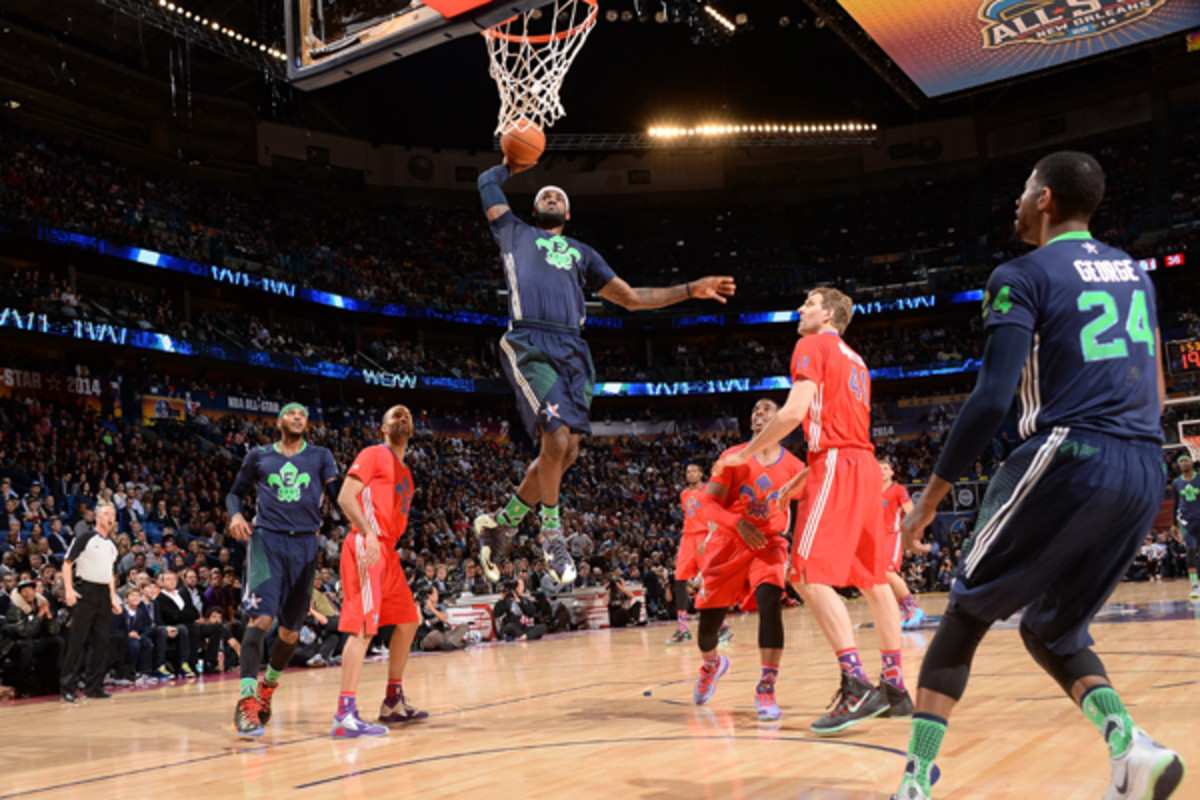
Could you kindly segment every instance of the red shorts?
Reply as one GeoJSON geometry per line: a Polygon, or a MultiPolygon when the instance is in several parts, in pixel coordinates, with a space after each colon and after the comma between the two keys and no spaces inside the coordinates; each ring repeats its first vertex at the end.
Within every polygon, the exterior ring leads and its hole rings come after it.
{"type": "Polygon", "coordinates": [[[888,555],[889,561],[889,571],[893,572],[900,573],[904,552],[900,532],[896,530],[887,530],[884,535],[885,549],[888,555]]]}
{"type": "Polygon", "coordinates": [[[699,574],[701,557],[696,553],[696,549],[703,543],[707,534],[703,532],[695,534],[683,534],[680,540],[675,567],[675,580],[688,580],[699,574]]]}
{"type": "Polygon", "coordinates": [[[340,612],[339,631],[357,635],[365,626],[367,635],[373,635],[383,626],[418,622],[419,615],[397,552],[392,543],[381,539],[381,559],[369,570],[360,569],[358,549],[363,538],[359,532],[353,531],[343,542],[340,564],[340,571],[345,599],[340,612]]]}
{"type": "Polygon", "coordinates": [[[762,549],[754,550],[747,546],[739,534],[722,528],[709,536],[705,554],[700,560],[702,583],[696,602],[696,608],[717,608],[738,605],[753,597],[755,588],[764,583],[785,587],[788,553],[786,540],[780,536],[768,536],[768,542],[762,549]]]}
{"type": "Polygon", "coordinates": [[[810,583],[837,587],[850,586],[868,588],[884,583],[894,546],[886,535],[880,499],[882,476],[875,455],[867,449],[839,448],[815,455],[810,461],[810,473],[793,534],[792,575],[810,583]]]}

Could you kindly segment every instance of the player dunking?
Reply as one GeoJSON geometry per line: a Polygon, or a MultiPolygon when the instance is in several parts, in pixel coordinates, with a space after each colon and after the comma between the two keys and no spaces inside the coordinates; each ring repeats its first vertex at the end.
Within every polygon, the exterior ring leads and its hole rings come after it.
{"type": "Polygon", "coordinates": [[[1200,599],[1200,582],[1197,577],[1197,547],[1200,534],[1200,480],[1196,479],[1197,475],[1192,457],[1188,453],[1180,456],[1177,462],[1181,469],[1181,476],[1175,479],[1171,486],[1174,499],[1173,517],[1186,546],[1186,563],[1190,585],[1190,599],[1200,599]]]}
{"type": "MultiPolygon", "coordinates": [[[[680,498],[684,519],[677,555],[673,590],[677,613],[677,630],[664,644],[674,645],[693,641],[687,622],[689,601],[688,582],[699,576],[699,563],[708,529],[705,518],[699,513],[705,491],[704,470],[698,463],[688,463],[685,469],[686,487],[681,491],[680,498]]],[[[718,636],[719,642],[726,642],[732,639],[733,634],[728,622],[723,622],[718,636]]]]}
{"type": "MultiPolygon", "coordinates": [[[[759,610],[758,642],[761,656],[761,676],[756,688],[757,715],[760,721],[776,721],[782,717],[774,694],[784,645],[782,606],[787,577],[788,546],[785,537],[788,502],[806,468],[803,462],[777,443],[760,451],[759,455],[738,466],[715,471],[704,494],[701,510],[709,529],[701,559],[701,588],[695,604],[700,611],[700,628],[697,641],[703,660],[692,698],[697,705],[705,704],[715,693],[717,682],[729,669],[729,658],[717,654],[718,634],[729,607],[753,595],[759,610]]],[[[750,426],[757,435],[778,412],[778,403],[766,397],[755,403],[750,426]]],[[[744,444],[728,449],[721,455],[724,460],[746,448],[744,444]]]]}
{"type": "Polygon", "coordinates": [[[898,605],[901,617],[901,627],[905,630],[920,627],[927,615],[917,604],[902,575],[903,548],[900,535],[901,523],[903,516],[912,512],[913,504],[906,488],[893,480],[894,470],[891,460],[885,458],[878,459],[883,479],[883,491],[882,500],[885,528],[888,539],[888,550],[891,560],[891,566],[886,578],[898,605]]]}
{"type": "Polygon", "coordinates": [[[337,469],[330,450],[306,443],[307,409],[299,403],[289,403],[280,410],[277,422],[281,441],[248,452],[225,500],[231,519],[229,530],[236,539],[249,542],[242,606],[248,618],[241,651],[241,691],[234,718],[236,732],[246,737],[261,736],[271,713],[271,701],[280,676],[296,651],[299,628],[308,612],[318,547],[317,532],[321,524],[320,508],[323,490],[337,477],[337,469]],[[258,673],[263,659],[265,638],[274,618],[280,624],[264,678],[259,682],[258,673]],[[252,486],[256,487],[257,509],[253,529],[243,516],[243,497],[252,486]]]}
{"type": "Polygon", "coordinates": [[[634,288],[617,276],[595,249],[562,234],[570,215],[569,200],[562,188],[544,186],[535,197],[532,226],[515,217],[500,187],[511,171],[507,161],[481,174],[478,184],[486,216],[500,250],[509,294],[510,326],[500,342],[503,368],[515,392],[522,419],[531,438],[540,440],[540,450],[516,491],[501,512],[476,516],[473,527],[481,545],[480,562],[489,580],[499,580],[499,560],[522,519],[540,502],[543,551],[550,571],[561,584],[575,579],[575,566],[563,537],[558,503],[562,477],[578,455],[581,437],[590,431],[589,414],[595,374],[588,346],[581,334],[586,317],[584,289],[595,289],[601,297],[630,310],[659,308],[697,297],[722,302],[736,290],[732,277],[712,276],[665,288],[634,288]]]}
{"type": "Polygon", "coordinates": [[[810,467],[801,501],[805,516],[795,521],[791,571],[797,587],[836,654],[843,677],[832,710],[812,724],[811,729],[820,735],[833,734],[878,715],[905,716],[913,708],[902,678],[900,617],[886,578],[890,557],[886,545],[879,494],[882,478],[869,435],[870,407],[870,374],[862,358],[840,339],[854,313],[851,298],[834,288],[812,289],[800,310],[799,339],[792,356],[792,387],[784,406],[744,449],[723,459],[717,468],[738,466],[774,447],[800,423],[804,424],[810,467]],[[833,587],[857,586],[868,600],[878,636],[883,664],[880,688],[873,687],[862,665],[848,611],[833,587]]]}
{"type": "Polygon", "coordinates": [[[1056,152],[1038,161],[1017,203],[1016,236],[1038,249],[995,268],[988,281],[983,310],[986,335],[982,367],[975,388],[950,430],[928,486],[902,527],[906,547],[923,553],[930,548],[919,541],[953,482],[988,444],[1018,395],[1020,443],[993,479],[983,501],[974,533],[965,545],[948,606],[923,661],[906,769],[895,799],[926,800],[930,795],[930,772],[947,728],[947,718],[964,693],[975,650],[993,622],[1024,609],[1019,630],[1028,652],[1098,728],[1110,752],[1112,780],[1104,799],[1167,800],[1184,777],[1183,761],[1135,726],[1090,644],[1089,624],[1128,569],[1160,506],[1164,487],[1159,420],[1165,395],[1154,286],[1130,255],[1092,239],[1087,226],[1104,194],[1104,171],[1092,156],[1076,152],[1056,152]]]}
{"type": "Polygon", "coordinates": [[[358,682],[369,643],[380,627],[395,626],[389,642],[388,682],[378,721],[385,723],[401,723],[422,720],[429,715],[408,705],[403,694],[402,679],[420,617],[395,546],[406,531],[414,489],[411,471],[404,461],[414,421],[409,409],[399,404],[386,411],[381,428],[386,441],[363,449],[356,457],[337,495],[340,508],[354,526],[342,545],[340,569],[345,598],[339,620],[339,630],[350,635],[343,652],[341,692],[330,735],[337,738],[384,735],[388,728],[365,722],[358,715],[356,696],[358,682]]]}

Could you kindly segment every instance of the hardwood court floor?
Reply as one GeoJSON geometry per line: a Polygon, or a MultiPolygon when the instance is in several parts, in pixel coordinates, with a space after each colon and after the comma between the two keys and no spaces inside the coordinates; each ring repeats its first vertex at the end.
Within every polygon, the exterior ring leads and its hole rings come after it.
{"type": "MultiPolygon", "coordinates": [[[[408,697],[431,712],[430,720],[375,740],[333,741],[327,735],[341,677],[338,669],[294,670],[285,675],[264,741],[250,744],[234,738],[230,725],[237,680],[193,682],[119,694],[115,699],[67,707],[54,701],[0,704],[0,798],[52,798],[371,798],[404,796],[496,798],[798,798],[832,800],[885,800],[898,782],[908,735],[908,720],[877,720],[862,724],[840,739],[817,739],[807,730],[836,689],[836,668],[808,610],[786,611],[788,641],[779,686],[783,723],[772,728],[756,722],[752,693],[759,674],[754,615],[734,618],[735,640],[726,648],[733,665],[708,707],[696,708],[689,700],[699,661],[695,646],[665,647],[669,626],[585,634],[543,642],[490,647],[413,658],[406,681],[408,697]]],[[[1099,735],[1026,655],[1015,628],[998,626],[981,646],[966,698],[953,719],[940,761],[944,773],[936,798],[1098,800],[1108,784],[1108,762],[1099,735]]],[[[1111,675],[1139,724],[1200,770],[1200,605],[1187,604],[1185,583],[1121,586],[1093,631],[1111,675]]],[[[382,693],[385,664],[367,664],[360,696],[367,713],[374,713],[382,693]]],[[[913,683],[930,631],[905,634],[904,664],[913,683]]],[[[864,627],[859,639],[870,666],[877,664],[875,635],[864,627]]],[[[1187,778],[1177,798],[1200,798],[1200,776],[1187,778]]],[[[944,596],[922,599],[931,614],[943,610],[944,596]]],[[[868,620],[865,602],[850,604],[856,622],[868,620]]]]}

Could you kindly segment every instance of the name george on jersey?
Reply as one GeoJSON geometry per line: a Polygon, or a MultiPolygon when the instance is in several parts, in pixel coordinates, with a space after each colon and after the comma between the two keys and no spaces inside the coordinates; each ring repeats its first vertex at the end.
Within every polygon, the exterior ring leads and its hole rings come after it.
{"type": "Polygon", "coordinates": [[[1141,279],[1132,259],[1115,260],[1100,260],[1078,259],[1072,263],[1083,281],[1091,283],[1137,282],[1141,279]]]}

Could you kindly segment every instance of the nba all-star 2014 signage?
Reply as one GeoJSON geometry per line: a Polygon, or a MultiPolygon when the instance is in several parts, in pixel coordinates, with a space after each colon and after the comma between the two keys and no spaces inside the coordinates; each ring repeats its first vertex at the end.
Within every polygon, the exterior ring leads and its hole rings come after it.
{"type": "Polygon", "coordinates": [[[1148,17],[1166,4],[1165,0],[989,0],[980,7],[979,16],[985,25],[983,32],[985,48],[993,49],[1009,45],[1027,43],[1056,44],[1107,33],[1148,17]]]}

